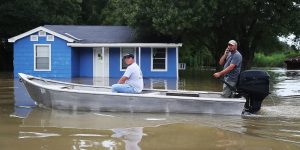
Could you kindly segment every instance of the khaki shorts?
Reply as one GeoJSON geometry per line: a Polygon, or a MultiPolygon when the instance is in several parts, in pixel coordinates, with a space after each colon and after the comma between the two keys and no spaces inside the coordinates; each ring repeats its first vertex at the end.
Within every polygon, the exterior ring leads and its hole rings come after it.
{"type": "MultiPolygon", "coordinates": [[[[224,83],[223,86],[223,91],[222,96],[228,98],[229,98],[233,97],[233,93],[228,86],[224,83]]],[[[234,87],[235,87],[237,82],[230,81],[226,81],[226,79],[224,79],[228,84],[234,87]]]]}

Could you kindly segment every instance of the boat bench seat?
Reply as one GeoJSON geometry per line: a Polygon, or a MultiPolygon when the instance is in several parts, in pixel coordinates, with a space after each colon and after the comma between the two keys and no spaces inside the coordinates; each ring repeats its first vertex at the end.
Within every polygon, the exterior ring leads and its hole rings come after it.
{"type": "Polygon", "coordinates": [[[179,96],[192,97],[198,97],[201,96],[197,93],[183,93],[171,92],[167,92],[166,95],[169,96],[179,96]]]}

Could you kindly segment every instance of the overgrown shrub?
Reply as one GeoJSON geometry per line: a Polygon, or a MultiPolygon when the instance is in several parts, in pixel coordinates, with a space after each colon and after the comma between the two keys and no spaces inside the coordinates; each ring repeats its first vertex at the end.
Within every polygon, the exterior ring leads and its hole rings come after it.
{"type": "Polygon", "coordinates": [[[299,51],[289,51],[287,52],[276,52],[269,55],[267,55],[261,52],[255,53],[254,59],[253,61],[253,65],[251,66],[260,67],[283,67],[284,65],[284,60],[288,59],[288,58],[300,56],[300,55],[299,51]]]}

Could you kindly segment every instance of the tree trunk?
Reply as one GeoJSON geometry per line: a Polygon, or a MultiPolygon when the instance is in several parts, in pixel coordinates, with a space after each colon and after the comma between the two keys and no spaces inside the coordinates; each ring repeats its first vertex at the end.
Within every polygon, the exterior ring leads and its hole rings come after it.
{"type": "Polygon", "coordinates": [[[242,55],[243,59],[242,66],[242,70],[252,69],[251,68],[254,57],[255,47],[256,49],[255,43],[251,42],[250,43],[248,39],[243,39],[240,41],[240,45],[238,49],[239,51],[242,55]],[[250,44],[251,43],[253,44],[250,44]]]}

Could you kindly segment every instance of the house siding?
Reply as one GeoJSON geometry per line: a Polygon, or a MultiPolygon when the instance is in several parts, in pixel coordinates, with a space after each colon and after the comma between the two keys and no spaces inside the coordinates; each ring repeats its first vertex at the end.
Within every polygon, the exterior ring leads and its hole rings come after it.
{"type": "Polygon", "coordinates": [[[72,77],[93,77],[93,49],[91,48],[72,48],[72,77]]]}
{"type": "Polygon", "coordinates": [[[72,63],[72,77],[79,77],[80,75],[80,55],[79,51],[80,53],[79,49],[74,48],[73,47],[71,52],[72,54],[72,61],[71,59],[72,63]]]}
{"type": "Polygon", "coordinates": [[[167,48],[167,71],[151,71],[151,48],[142,48],[141,53],[141,67],[144,77],[152,77],[156,78],[160,77],[165,78],[175,78],[177,77],[177,73],[176,54],[176,48],[167,48]]]}
{"type": "Polygon", "coordinates": [[[79,48],[80,64],[80,77],[93,77],[93,48],[79,48]]]}
{"type": "MultiPolygon", "coordinates": [[[[141,64],[140,66],[143,73],[143,77],[150,77],[159,78],[157,77],[166,78],[176,78],[177,76],[176,52],[176,48],[167,48],[167,62],[167,71],[151,71],[151,48],[141,48],[141,64]]],[[[109,51],[109,56],[110,64],[109,62],[110,71],[109,73],[110,77],[115,78],[121,77],[124,73],[124,71],[120,71],[120,48],[110,48],[109,51]]],[[[137,64],[138,62],[138,50],[137,52],[137,64]]]]}
{"type": "Polygon", "coordinates": [[[109,51],[109,62],[110,60],[109,65],[109,76],[113,78],[117,78],[122,76],[124,72],[125,71],[120,71],[120,48],[110,48],[109,51]]]}
{"type": "MultiPolygon", "coordinates": [[[[16,78],[18,73],[24,73],[36,76],[45,77],[72,77],[71,62],[71,48],[67,46],[66,41],[62,39],[55,37],[54,36],[54,41],[46,41],[46,37],[39,37],[38,41],[30,41],[30,35],[18,40],[14,43],[14,75],[16,78]],[[50,44],[51,46],[51,71],[34,71],[34,44],[50,44]]],[[[35,33],[31,35],[38,35],[38,33],[35,33]]]]}

